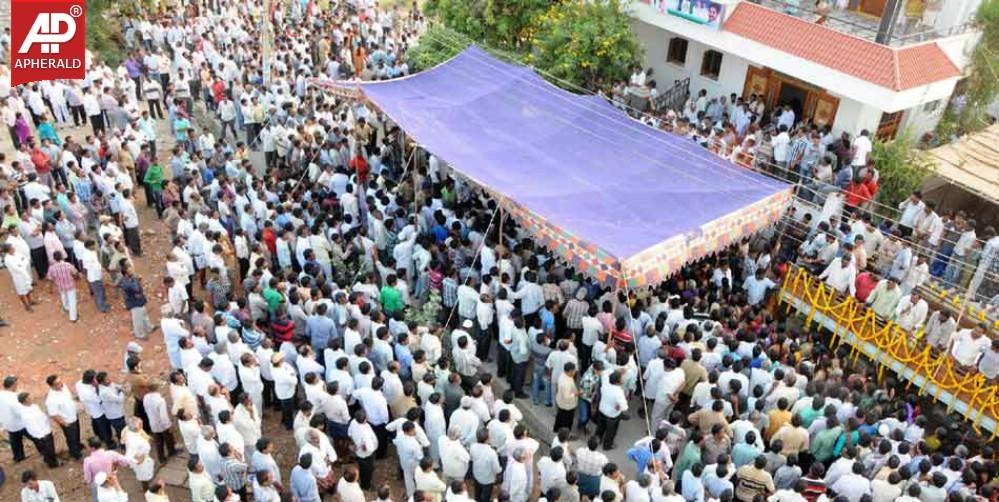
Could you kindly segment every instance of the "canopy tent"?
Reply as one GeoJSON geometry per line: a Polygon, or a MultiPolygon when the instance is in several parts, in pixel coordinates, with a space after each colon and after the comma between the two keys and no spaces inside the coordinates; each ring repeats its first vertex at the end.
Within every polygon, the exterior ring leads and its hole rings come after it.
{"type": "Polygon", "coordinates": [[[999,203],[999,124],[994,124],[979,132],[966,135],[956,142],[937,147],[929,151],[936,173],[941,177],[993,203],[999,203]]]}
{"type": "Polygon", "coordinates": [[[777,221],[791,199],[790,186],[739,167],[702,148],[692,141],[649,127],[627,116],[599,96],[580,96],[550,85],[529,68],[501,62],[474,45],[442,65],[404,78],[373,82],[338,82],[342,90],[357,89],[425,148],[452,166],[455,171],[491,192],[511,215],[540,242],[567,260],[576,270],[612,287],[638,288],[662,282],[687,263],[713,253],[777,221]]]}

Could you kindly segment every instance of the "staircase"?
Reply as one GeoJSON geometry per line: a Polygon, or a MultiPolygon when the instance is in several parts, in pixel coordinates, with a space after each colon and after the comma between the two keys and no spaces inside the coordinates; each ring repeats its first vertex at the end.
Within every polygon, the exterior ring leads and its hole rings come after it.
{"type": "Polygon", "coordinates": [[[690,85],[690,77],[679,80],[675,80],[673,87],[657,96],[655,100],[655,109],[662,111],[668,110],[681,111],[686,101],[690,95],[689,89],[690,85]]]}

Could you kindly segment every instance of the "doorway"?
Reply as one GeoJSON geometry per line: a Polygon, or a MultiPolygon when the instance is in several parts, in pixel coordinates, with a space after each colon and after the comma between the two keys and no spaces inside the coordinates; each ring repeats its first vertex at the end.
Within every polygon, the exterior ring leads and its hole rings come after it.
{"type": "Polygon", "coordinates": [[[777,100],[777,105],[782,106],[786,104],[790,105],[795,114],[798,121],[804,116],[803,111],[805,103],[808,97],[808,90],[787,81],[781,81],[781,84],[777,100]]]}

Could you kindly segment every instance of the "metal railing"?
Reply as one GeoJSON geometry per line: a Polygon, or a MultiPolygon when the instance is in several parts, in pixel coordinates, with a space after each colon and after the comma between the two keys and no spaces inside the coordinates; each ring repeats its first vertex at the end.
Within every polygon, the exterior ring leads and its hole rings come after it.
{"type": "Polygon", "coordinates": [[[676,110],[682,110],[684,105],[689,97],[690,77],[678,80],[675,80],[673,87],[655,98],[654,102],[656,110],[665,110],[669,109],[676,110]]]}
{"type": "MultiPolygon", "coordinates": [[[[853,11],[833,9],[824,14],[814,8],[814,3],[809,0],[792,1],[782,0],[749,0],[759,5],[813,22],[824,17],[824,21],[822,25],[830,29],[843,32],[872,41],[876,41],[879,29],[880,18],[853,11]]],[[[943,28],[927,28],[916,24],[907,23],[904,12],[898,16],[893,33],[884,45],[891,46],[903,46],[962,34],[974,28],[976,24],[972,21],[943,28]]]]}

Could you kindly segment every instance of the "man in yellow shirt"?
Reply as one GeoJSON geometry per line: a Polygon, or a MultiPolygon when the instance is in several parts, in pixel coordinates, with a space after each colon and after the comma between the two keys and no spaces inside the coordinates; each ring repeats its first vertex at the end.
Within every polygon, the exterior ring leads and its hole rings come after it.
{"type": "Polygon", "coordinates": [[[792,415],[789,409],[789,405],[786,399],[782,398],[777,401],[777,408],[769,412],[768,416],[769,420],[769,424],[765,433],[766,440],[769,442],[770,440],[780,427],[791,420],[792,415]]]}

